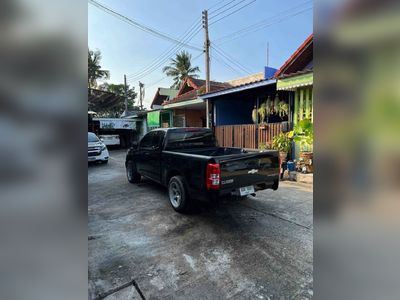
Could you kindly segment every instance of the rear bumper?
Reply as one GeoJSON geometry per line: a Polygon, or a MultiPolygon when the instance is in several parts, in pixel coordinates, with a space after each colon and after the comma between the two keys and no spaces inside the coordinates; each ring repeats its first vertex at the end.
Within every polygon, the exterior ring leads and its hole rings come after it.
{"type": "MultiPolygon", "coordinates": [[[[236,193],[240,187],[233,187],[231,188],[223,188],[219,190],[203,191],[205,192],[201,193],[195,192],[191,193],[191,197],[197,200],[204,201],[212,201],[218,199],[218,198],[227,196],[236,193]]],[[[251,184],[254,186],[255,191],[265,190],[266,189],[270,189],[277,190],[279,185],[279,174],[278,174],[274,176],[269,176],[268,180],[266,181],[259,182],[251,184]]]]}

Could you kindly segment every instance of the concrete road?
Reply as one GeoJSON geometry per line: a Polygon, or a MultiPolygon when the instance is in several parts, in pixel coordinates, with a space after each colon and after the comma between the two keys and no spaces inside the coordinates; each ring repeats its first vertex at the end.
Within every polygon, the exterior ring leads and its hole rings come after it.
{"type": "Polygon", "coordinates": [[[175,212],[169,204],[166,189],[148,181],[135,185],[127,182],[124,167],[125,151],[111,151],[109,165],[90,165],[88,171],[89,215],[89,292],[91,299],[101,296],[110,299],[161,299],[307,299],[312,297],[313,247],[312,186],[282,182],[278,191],[269,190],[258,192],[256,197],[250,197],[240,200],[222,202],[216,205],[205,205],[196,214],[184,215],[175,212]]]}

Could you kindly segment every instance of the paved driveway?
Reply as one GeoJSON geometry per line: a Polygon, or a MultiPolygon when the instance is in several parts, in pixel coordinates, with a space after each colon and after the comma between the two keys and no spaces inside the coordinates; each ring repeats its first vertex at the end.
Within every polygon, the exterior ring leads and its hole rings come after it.
{"type": "Polygon", "coordinates": [[[147,299],[226,299],[303,299],[312,297],[313,246],[312,207],[312,190],[310,186],[282,182],[278,191],[269,190],[258,192],[256,197],[204,206],[197,214],[183,215],[175,212],[168,202],[166,189],[148,181],[135,186],[126,180],[124,167],[125,151],[116,150],[110,153],[111,157],[108,165],[91,165],[88,171],[89,209],[89,290],[91,298],[104,297],[111,299],[141,298],[140,292],[147,299]]]}

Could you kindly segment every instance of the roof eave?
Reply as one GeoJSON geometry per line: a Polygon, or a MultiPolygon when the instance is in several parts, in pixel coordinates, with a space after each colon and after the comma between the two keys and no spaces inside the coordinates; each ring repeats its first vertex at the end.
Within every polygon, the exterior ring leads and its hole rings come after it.
{"type": "Polygon", "coordinates": [[[199,95],[199,98],[203,99],[207,99],[238,92],[255,88],[271,85],[276,83],[276,79],[268,79],[270,80],[265,80],[246,84],[231,88],[215,92],[199,95]]]}

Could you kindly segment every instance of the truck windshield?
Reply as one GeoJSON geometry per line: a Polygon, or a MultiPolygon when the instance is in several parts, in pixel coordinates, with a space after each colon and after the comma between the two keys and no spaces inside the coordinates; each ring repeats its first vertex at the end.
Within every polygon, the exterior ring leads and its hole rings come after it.
{"type": "Polygon", "coordinates": [[[214,136],[211,130],[207,131],[203,130],[199,130],[197,131],[173,131],[168,134],[167,144],[165,149],[167,150],[182,149],[195,148],[199,148],[216,147],[216,142],[214,136]]]}

